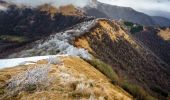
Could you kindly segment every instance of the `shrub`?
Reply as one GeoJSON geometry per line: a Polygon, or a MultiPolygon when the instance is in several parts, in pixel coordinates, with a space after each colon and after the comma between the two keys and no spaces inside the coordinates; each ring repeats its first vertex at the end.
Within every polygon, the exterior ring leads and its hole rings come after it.
{"type": "Polygon", "coordinates": [[[124,22],[124,25],[132,27],[134,24],[131,22],[124,22]]]}
{"type": "Polygon", "coordinates": [[[121,87],[132,95],[138,100],[157,100],[155,98],[151,96],[141,87],[137,85],[127,82],[122,82],[121,87]]]}
{"type": "Polygon", "coordinates": [[[141,25],[133,27],[132,27],[130,31],[132,34],[139,32],[143,30],[143,26],[139,26],[141,25]]]}
{"type": "Polygon", "coordinates": [[[108,65],[101,61],[102,60],[96,59],[92,59],[94,60],[88,60],[89,63],[100,71],[112,80],[112,83],[118,83],[118,76],[114,71],[111,66],[108,65]]]}

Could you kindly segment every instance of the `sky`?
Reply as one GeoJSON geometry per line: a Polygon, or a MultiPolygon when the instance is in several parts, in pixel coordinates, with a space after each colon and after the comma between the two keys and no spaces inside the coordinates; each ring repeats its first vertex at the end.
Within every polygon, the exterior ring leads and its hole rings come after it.
{"type": "MultiPolygon", "coordinates": [[[[170,0],[97,0],[104,3],[108,3],[108,4],[120,6],[129,7],[133,8],[138,11],[143,12],[147,14],[152,15],[161,16],[170,18],[170,0]]],[[[41,5],[45,3],[47,3],[51,4],[55,6],[59,6],[63,5],[72,4],[76,6],[83,7],[89,4],[91,0],[5,0],[8,1],[13,2],[21,4],[26,4],[32,6],[36,6],[41,5]]]]}
{"type": "Polygon", "coordinates": [[[4,1],[14,2],[14,3],[27,5],[35,7],[46,3],[48,4],[52,4],[54,6],[58,6],[72,4],[76,6],[83,7],[87,5],[88,3],[89,5],[90,0],[6,0],[4,1]]]}
{"type": "Polygon", "coordinates": [[[98,0],[98,1],[110,4],[115,5],[121,6],[134,8],[135,10],[146,13],[150,15],[154,15],[166,17],[170,18],[170,0],[98,0]]]}

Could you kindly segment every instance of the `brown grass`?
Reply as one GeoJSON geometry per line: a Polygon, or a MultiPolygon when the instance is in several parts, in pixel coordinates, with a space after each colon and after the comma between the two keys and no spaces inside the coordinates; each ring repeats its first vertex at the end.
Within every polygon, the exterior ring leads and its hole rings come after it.
{"type": "Polygon", "coordinates": [[[164,30],[159,30],[161,31],[157,34],[164,39],[166,41],[170,41],[170,29],[166,29],[164,30]]]}
{"type": "MultiPolygon", "coordinates": [[[[30,99],[28,100],[34,99],[39,100],[46,99],[51,100],[76,99],[85,99],[92,98],[94,94],[96,99],[100,97],[100,98],[104,98],[109,100],[113,100],[113,98],[117,98],[117,100],[129,100],[133,98],[127,93],[118,87],[111,84],[109,79],[100,72],[94,68],[94,67],[87,63],[83,60],[77,57],[64,57],[66,58],[62,58],[64,63],[64,65],[59,65],[51,64],[51,70],[49,76],[53,77],[53,81],[48,88],[49,89],[43,90],[33,91],[33,93],[28,92],[26,91],[22,91],[17,95],[15,97],[11,97],[8,99],[30,99]]],[[[12,68],[0,70],[0,73],[1,87],[4,87],[7,80],[11,78],[11,76],[17,75],[19,73],[24,71],[28,68],[34,67],[36,65],[29,65],[25,66],[19,66],[12,68]]],[[[6,90],[4,89],[6,88],[0,88],[0,95],[2,96],[6,90]]],[[[37,62],[37,64],[47,64],[48,62],[44,60],[37,62]]]]}

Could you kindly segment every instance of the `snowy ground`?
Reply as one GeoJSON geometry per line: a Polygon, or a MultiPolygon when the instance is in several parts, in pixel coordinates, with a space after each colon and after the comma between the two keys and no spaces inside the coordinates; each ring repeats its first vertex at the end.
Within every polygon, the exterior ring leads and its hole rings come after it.
{"type": "Polygon", "coordinates": [[[0,69],[12,67],[23,64],[30,64],[38,61],[39,60],[48,59],[52,57],[56,57],[67,56],[69,55],[49,55],[47,56],[36,56],[32,57],[20,58],[6,59],[0,59],[0,69]]]}

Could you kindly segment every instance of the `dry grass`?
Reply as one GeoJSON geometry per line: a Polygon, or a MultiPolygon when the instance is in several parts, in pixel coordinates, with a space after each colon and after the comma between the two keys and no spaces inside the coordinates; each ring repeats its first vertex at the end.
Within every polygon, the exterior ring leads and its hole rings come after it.
{"type": "MultiPolygon", "coordinates": [[[[53,77],[52,81],[48,87],[48,89],[35,90],[31,92],[25,91],[21,91],[15,96],[10,97],[9,99],[18,99],[23,100],[27,99],[30,100],[34,99],[39,100],[47,100],[45,99],[52,100],[64,100],[62,99],[68,100],[81,99],[88,100],[86,99],[93,100],[95,99],[100,100],[112,100],[116,98],[118,98],[115,100],[128,100],[132,99],[132,97],[124,91],[118,87],[111,84],[109,79],[97,70],[92,66],[87,63],[83,60],[77,57],[67,57],[63,58],[60,59],[63,59],[63,63],[57,64],[50,64],[51,68],[49,72],[49,77],[53,77]]],[[[29,68],[33,68],[35,65],[40,64],[48,64],[48,62],[44,60],[43,60],[34,65],[19,66],[14,68],[5,69],[0,71],[0,80],[4,80],[2,81],[1,82],[1,87],[4,87],[5,87],[6,81],[10,79],[12,77],[11,76],[15,76],[19,73],[16,72],[23,72],[29,68]],[[11,77],[7,77],[7,76],[9,76],[11,77]]],[[[2,92],[6,89],[4,88],[0,92],[3,96],[4,93],[2,92]]]]}
{"type": "Polygon", "coordinates": [[[163,30],[159,30],[161,31],[157,34],[165,40],[168,41],[170,41],[170,29],[167,29],[163,30]]]}

